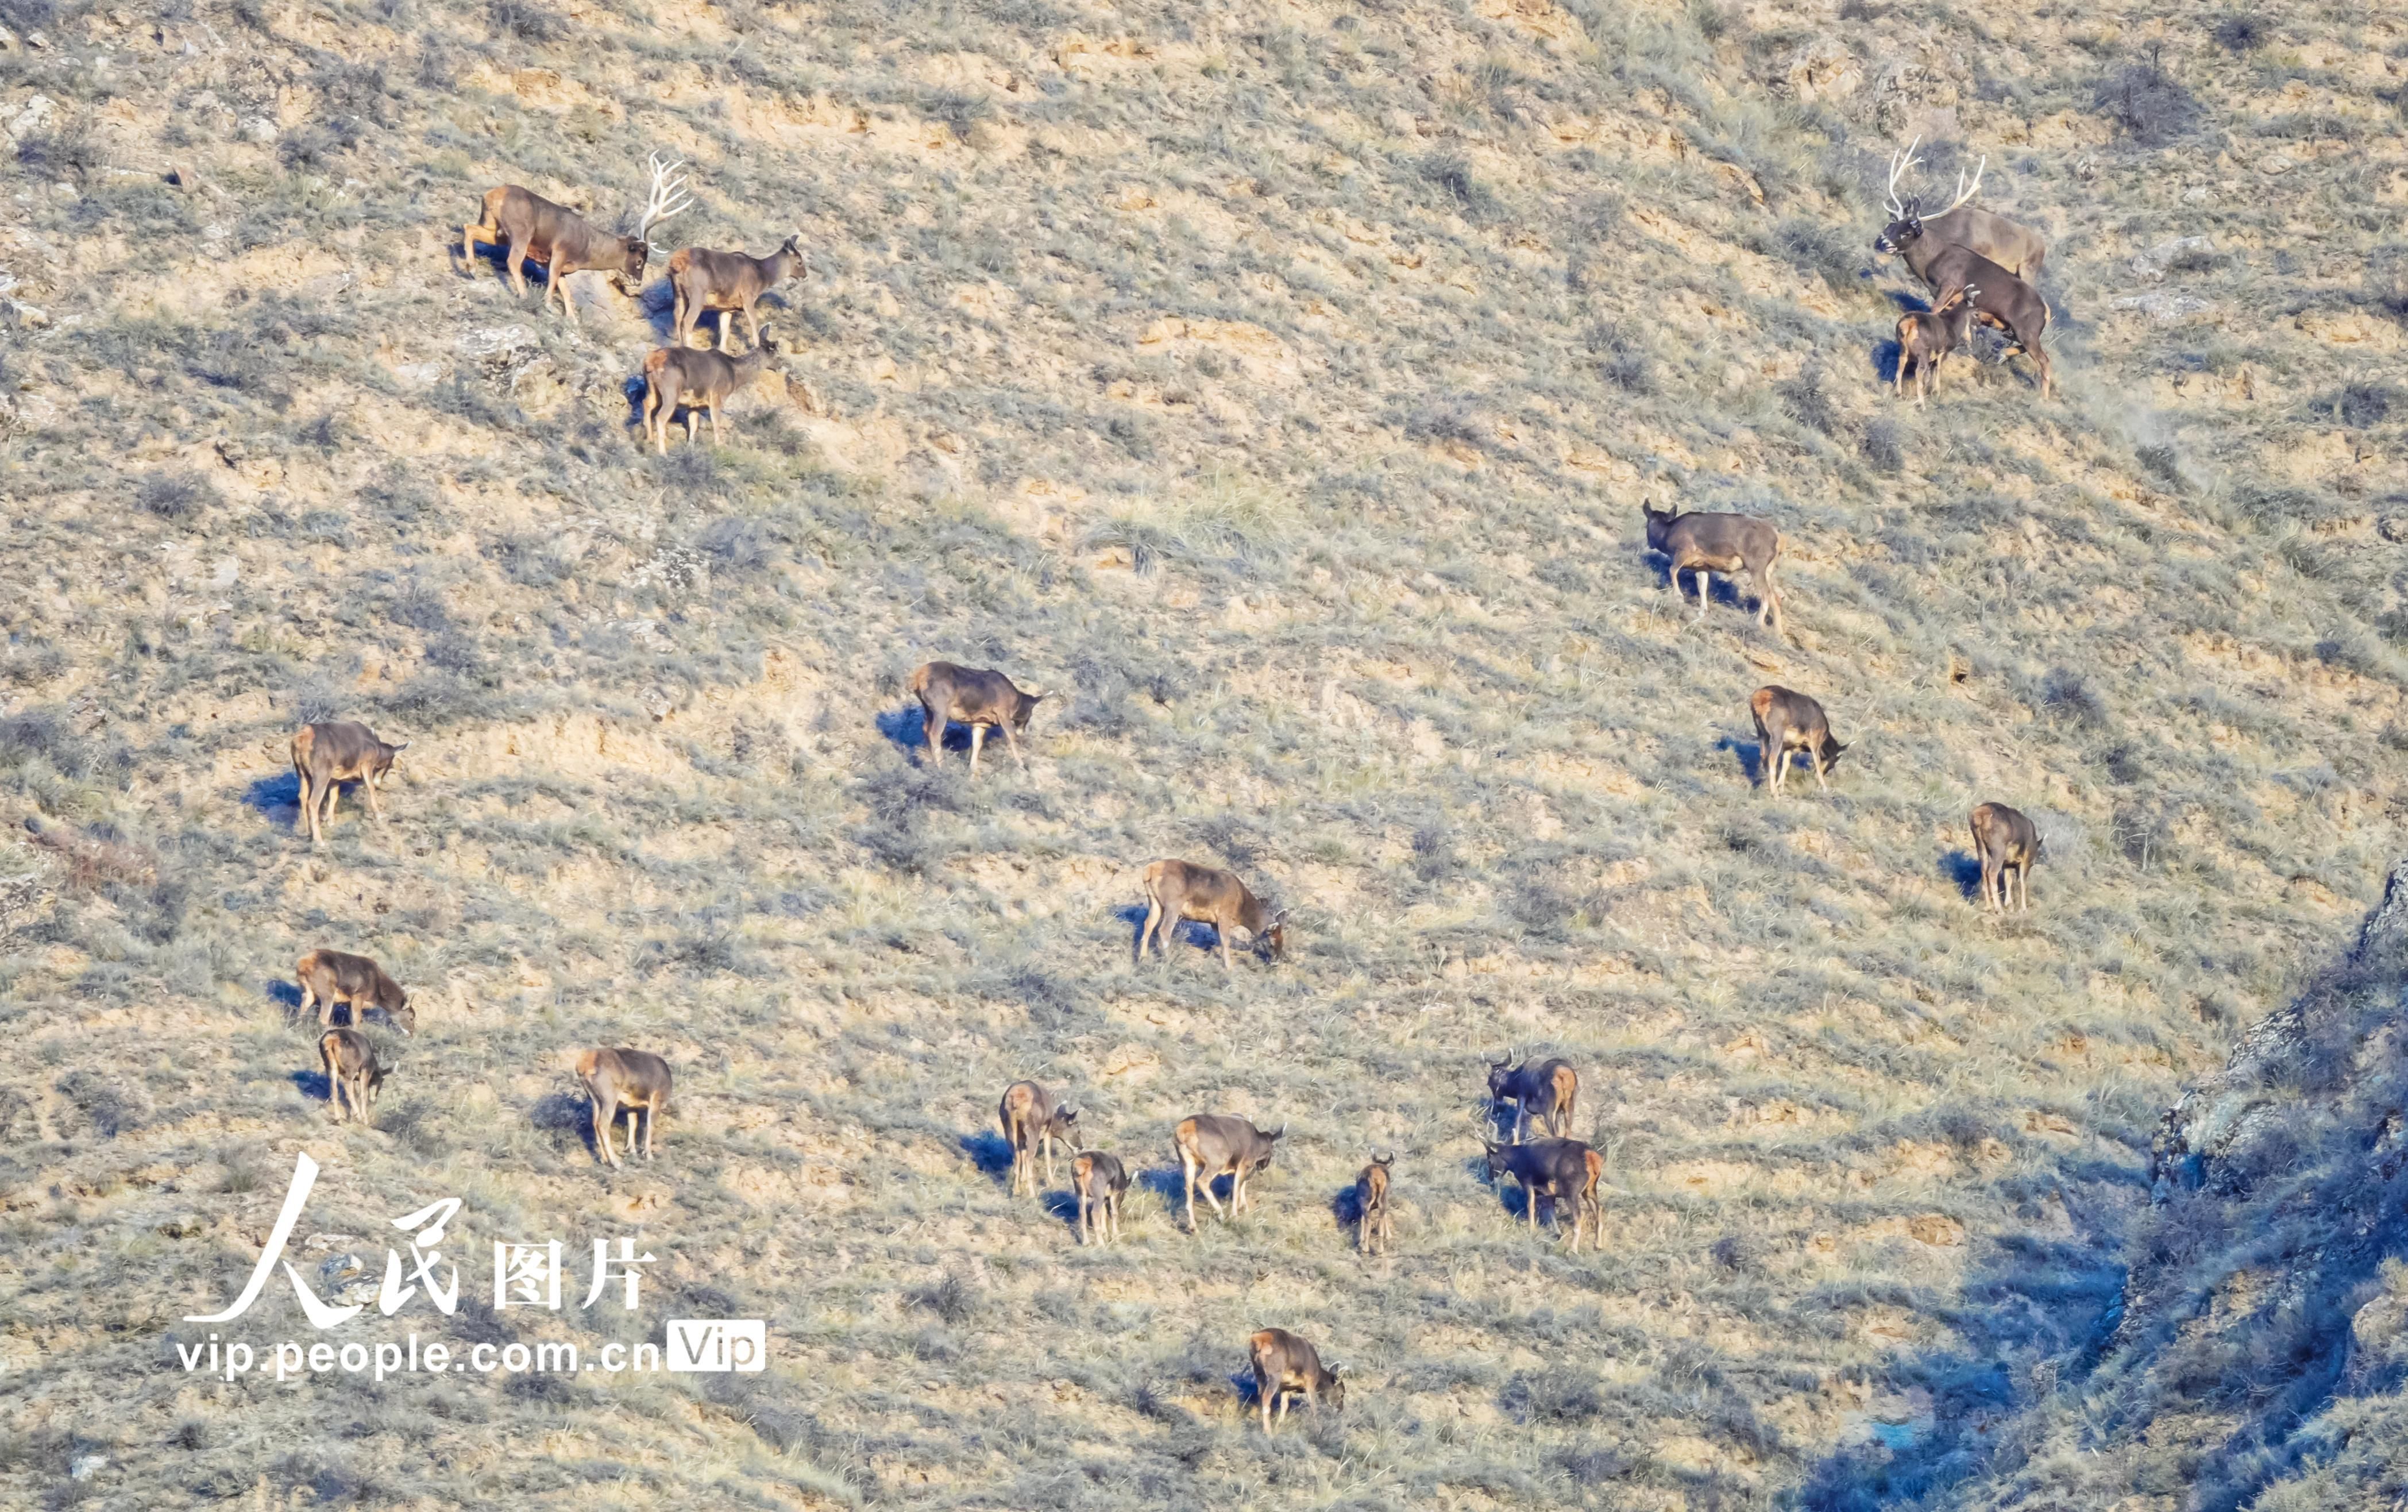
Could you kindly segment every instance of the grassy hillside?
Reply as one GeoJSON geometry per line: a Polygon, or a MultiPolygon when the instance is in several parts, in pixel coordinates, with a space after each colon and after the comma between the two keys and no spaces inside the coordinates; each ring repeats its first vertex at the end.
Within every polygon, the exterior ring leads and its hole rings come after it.
{"type": "MultiPolygon", "coordinates": [[[[1758,1505],[1944,1494],[2116,1295],[2160,1110],[2329,954],[2400,847],[2408,166],[2399,135],[2408,28],[2353,7],[2063,7],[2028,19],[1940,6],[1098,5],[645,7],[638,0],[173,0],[153,9],[0,0],[0,1499],[13,1503],[709,1505],[1758,1505]],[[471,1299],[492,1240],[638,1234],[656,1256],[642,1318],[766,1317],[774,1362],[763,1375],[206,1382],[175,1362],[253,1262],[300,1151],[325,1167],[292,1255],[306,1269],[397,1238],[386,1220],[452,1195],[471,1299]],[[620,215],[656,148],[689,160],[699,203],[658,239],[767,251],[798,227],[816,269],[770,316],[793,360],[735,404],[732,444],[639,452],[626,386],[667,321],[659,265],[638,301],[576,277],[581,330],[457,262],[458,226],[500,181],[620,215]],[[2018,366],[1956,364],[1920,411],[1884,384],[1903,273],[1868,266],[1889,150],[1920,131],[1931,190],[1985,153],[1985,203],[2045,229],[2059,398],[2043,404],[2018,366]],[[1586,1080],[1578,1132],[1609,1155],[1605,1254],[1561,1254],[1477,1174],[1481,1061],[1511,1045],[1572,1057],[1586,1080]],[[330,1123],[289,972],[320,945],[373,954],[417,995],[420,1025],[369,1130],[330,1123]],[[1125,1247],[1081,1252],[1060,1210],[1005,1195],[994,1102],[1020,1075],[1068,1092],[1091,1138],[1147,1170],[1125,1247]],[[1287,964],[1129,963],[1140,868],[1169,854],[1237,867],[1295,913],[1287,964]],[[1793,644],[1725,598],[1692,625],[1638,529],[1643,497],[1776,519],[1793,644]],[[927,656],[997,666],[1047,693],[1027,769],[926,764],[901,683],[927,656]],[[1247,1221],[1183,1236],[1161,1197],[1172,1121],[1204,1110],[1291,1125],[1247,1221]],[[574,1051],[622,1043],[661,1052],[680,1077],[656,1165],[608,1174],[586,1149],[574,1051]],[[322,850],[295,838],[290,731],[334,716],[408,741],[380,828],[349,798],[322,850]],[[1293,1327],[1354,1368],[1347,1412],[1263,1441],[1232,1382],[1260,1325],[1293,1327]],[[1762,797],[1744,698],[1768,681],[1820,697],[1849,750],[1828,796],[1762,797]],[[1989,920],[1969,901],[1964,815],[1985,798],[2034,814],[2050,847],[2028,917],[1989,920]],[[1374,1145],[1400,1150],[1396,1256],[1357,1260],[1332,1205],[1374,1145]]],[[[460,1340],[611,1336],[470,1304],[460,1340]]],[[[281,1281],[241,1327],[311,1337],[281,1281]]]]}

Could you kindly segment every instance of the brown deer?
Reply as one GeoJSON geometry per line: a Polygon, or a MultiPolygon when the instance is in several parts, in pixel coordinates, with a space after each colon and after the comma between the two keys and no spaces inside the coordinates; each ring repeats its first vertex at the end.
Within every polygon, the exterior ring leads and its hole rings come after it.
{"type": "Polygon", "coordinates": [[[1754,581],[1759,603],[1758,625],[1770,622],[1776,634],[1786,640],[1781,599],[1773,582],[1773,571],[1781,542],[1778,529],[1769,521],[1733,513],[1657,511],[1642,501],[1648,547],[1670,558],[1670,582],[1679,597],[1681,573],[1695,570],[1698,595],[1698,620],[1705,616],[1713,571],[1735,574],[1744,569],[1754,581]]]}
{"type": "Polygon", "coordinates": [[[655,153],[649,160],[652,186],[636,231],[626,236],[604,232],[576,212],[515,185],[497,186],[483,195],[480,223],[464,227],[462,257],[472,279],[475,272],[475,246],[508,243],[508,270],[515,294],[523,300],[525,290],[523,264],[531,259],[547,268],[546,308],[556,295],[572,326],[578,325],[574,303],[566,291],[566,277],[575,271],[591,270],[605,273],[630,297],[639,290],[652,248],[648,235],[658,223],[690,207],[691,198],[682,194],[681,163],[665,165],[655,153]]]}
{"type": "Polygon", "coordinates": [[[1276,962],[1284,957],[1286,909],[1273,911],[1255,897],[1233,872],[1173,859],[1152,862],[1142,875],[1149,909],[1138,940],[1136,960],[1142,963],[1150,936],[1162,955],[1168,956],[1167,933],[1180,921],[1206,922],[1214,926],[1225,971],[1232,970],[1230,938],[1233,929],[1242,927],[1250,933],[1251,948],[1276,962]]]}
{"type": "Polygon", "coordinates": [[[323,823],[331,825],[341,782],[357,780],[362,784],[373,816],[380,823],[384,820],[379,799],[380,787],[396,756],[409,742],[390,743],[380,741],[366,726],[353,722],[308,724],[294,736],[290,749],[299,789],[300,808],[313,844],[322,842],[321,806],[323,823]]]}
{"type": "Polygon", "coordinates": [[[1202,1115],[1182,1119],[1174,1130],[1174,1148],[1181,1164],[1185,1186],[1185,1207],[1188,1231],[1195,1233],[1197,1222],[1193,1206],[1200,1177],[1203,1195],[1217,1217],[1228,1222],[1247,1204],[1246,1182],[1250,1174],[1271,1165],[1276,1142],[1285,1134],[1286,1125],[1266,1134],[1248,1120],[1232,1116],[1202,1115]],[[1229,1206],[1226,1214],[1211,1188],[1223,1174],[1233,1177],[1229,1206]]]}
{"type": "Polygon", "coordinates": [[[717,351],[729,353],[732,316],[741,311],[756,348],[762,339],[755,306],[762,295],[790,278],[809,276],[808,256],[800,250],[798,231],[767,258],[755,258],[740,252],[726,252],[691,247],[673,252],[667,266],[673,293],[672,346],[689,348],[694,326],[703,315],[716,313],[718,325],[717,351]]]}
{"type": "Polygon", "coordinates": [[[1313,1346],[1297,1334],[1282,1329],[1263,1329],[1250,1336],[1250,1356],[1263,1432],[1270,1433],[1273,1401],[1277,1399],[1279,1418],[1284,1421],[1295,1396],[1301,1394],[1317,1417],[1325,1396],[1332,1411],[1343,1411],[1345,1387],[1340,1375],[1343,1365],[1323,1366],[1313,1346]]]}
{"type": "Polygon", "coordinates": [[[1392,1235],[1390,1191],[1394,1152],[1373,1152],[1371,1161],[1361,1170],[1354,1188],[1354,1201],[1357,1217],[1358,1250],[1367,1254],[1383,1253],[1390,1247],[1392,1235]]]}
{"type": "MultiPolygon", "coordinates": [[[[1895,196],[1894,182],[1902,166],[1894,160],[1890,204],[1895,217],[1874,243],[1877,253],[1900,256],[1916,278],[1942,299],[1960,289],[1967,290],[1967,303],[1980,322],[2008,333],[2013,339],[2004,355],[2027,355],[2037,371],[2043,398],[2053,394],[2053,372],[2042,341],[2052,312],[2034,286],[2000,262],[1964,243],[1942,238],[1918,212],[1913,200],[1901,205],[1895,196]]],[[[1961,183],[1959,199],[1955,210],[1972,191],[1961,183]]]]}
{"type": "Polygon", "coordinates": [[[1573,1252],[1578,1253],[1584,1218],[1593,1218],[1596,1247],[1602,1248],[1602,1210],[1598,1191],[1604,1159],[1584,1143],[1568,1139],[1554,1139],[1501,1146],[1484,1140],[1487,1166],[1492,1178],[1511,1176],[1524,1188],[1527,1222],[1535,1234],[1541,1198],[1547,1200],[1560,1231],[1560,1204],[1568,1198],[1574,1202],[1573,1252]]]}
{"type": "Polygon", "coordinates": [[[577,1075],[590,1095],[594,1131],[601,1158],[615,1169],[621,1162],[612,1145],[611,1130],[623,1110],[628,1118],[627,1141],[630,1159],[637,1154],[638,1119],[641,1115],[644,1159],[652,1160],[658,1120],[673,1086],[671,1069],[662,1058],[650,1053],[624,1047],[589,1049],[580,1054],[576,1064],[577,1075]]]}
{"type": "Polygon", "coordinates": [[[1561,1058],[1531,1059],[1515,1066],[1516,1053],[1510,1049],[1506,1058],[1490,1063],[1488,1085],[1494,1101],[1512,1103],[1517,1111],[1512,1143],[1522,1144],[1529,1122],[1537,1118],[1550,1137],[1561,1137],[1576,1113],[1578,1076],[1570,1063],[1561,1058]]]}
{"type": "Polygon", "coordinates": [[[1082,1245],[1111,1242],[1120,1238],[1120,1216],[1123,1198],[1131,1181],[1125,1167],[1116,1157],[1098,1151],[1081,1151],[1073,1160],[1073,1188],[1076,1195],[1082,1245]],[[1090,1240],[1091,1213],[1095,1217],[1090,1240]]]}
{"type": "Polygon", "coordinates": [[[908,688],[923,705],[924,732],[929,762],[941,763],[944,735],[950,723],[965,724],[970,731],[970,772],[974,776],[987,729],[1000,729],[1015,760],[1026,770],[1017,737],[1025,733],[1037,707],[1048,695],[1024,692],[1002,672],[966,668],[943,661],[931,661],[917,668],[910,675],[908,688]]]}
{"type": "Polygon", "coordinates": [[[1954,291],[1929,310],[1903,315],[1896,326],[1899,350],[1894,378],[1894,396],[1902,396],[1902,386],[1912,369],[1918,383],[1918,408],[1931,393],[1942,360],[1966,343],[1975,312],[1971,303],[1977,291],[1970,286],[1954,291]]]}
{"type": "Polygon", "coordinates": [[[319,1043],[323,1069],[328,1080],[328,1097],[337,1121],[349,1119],[368,1123],[368,1110],[380,1091],[381,1084],[399,1063],[380,1063],[370,1040],[351,1029],[333,1029],[322,1033],[319,1043]],[[348,1096],[349,1113],[344,1110],[348,1096]]]}
{"type": "Polygon", "coordinates": [[[675,410],[684,408],[687,442],[692,445],[699,429],[699,412],[708,410],[715,446],[723,442],[722,407],[726,400],[776,363],[781,351],[764,327],[753,351],[734,358],[714,351],[697,351],[682,347],[656,349],[647,354],[642,367],[647,388],[641,413],[646,433],[655,440],[656,454],[666,455],[667,434],[675,410]]]}
{"type": "MultiPolygon", "coordinates": [[[[1979,188],[1987,157],[1982,159],[1970,184],[1959,170],[1957,197],[1942,210],[1928,216],[1919,213],[1919,200],[1899,200],[1897,187],[1901,177],[1918,164],[1914,151],[1921,139],[1918,135],[1903,152],[1892,155],[1885,199],[1896,231],[1898,223],[1914,223],[1914,236],[1929,238],[1937,242],[1967,248],[2036,286],[2039,281],[2047,249],[2039,233],[1970,203],[1979,188]]],[[[1898,249],[1876,241],[1876,252],[1894,255],[1898,249]]]]}
{"type": "Polygon", "coordinates": [[[358,1027],[365,1010],[380,1009],[406,1036],[414,1033],[415,1015],[405,992],[372,958],[331,950],[314,950],[299,958],[294,968],[301,993],[300,1008],[305,1013],[316,1004],[322,1029],[331,1027],[335,1006],[339,1002],[350,1006],[351,1025],[358,1027]]]}
{"type": "Polygon", "coordinates": [[[1057,1138],[1067,1146],[1075,1146],[1078,1108],[1068,1103],[1056,1104],[1051,1093],[1035,1082],[1022,1080],[1010,1085],[1003,1094],[997,1110],[1003,1132],[1013,1152],[1010,1190],[1017,1193],[1025,1179],[1030,1195],[1037,1195],[1036,1172],[1037,1151],[1042,1147],[1047,1183],[1054,1181],[1053,1146],[1057,1138]]]}
{"type": "Polygon", "coordinates": [[[1832,738],[1823,708],[1813,698],[1775,685],[1759,688],[1749,700],[1759,742],[1759,759],[1766,775],[1768,795],[1779,793],[1795,753],[1807,754],[1821,789],[1828,792],[1825,774],[1847,747],[1832,738]]]}
{"type": "Polygon", "coordinates": [[[1984,903],[1994,911],[2006,912],[2011,900],[2019,894],[2022,912],[2028,912],[2028,871],[2041,857],[2042,846],[2036,828],[2029,818],[2013,807],[1985,801],[1972,811],[1970,823],[1975,851],[1980,862],[1984,903]]]}

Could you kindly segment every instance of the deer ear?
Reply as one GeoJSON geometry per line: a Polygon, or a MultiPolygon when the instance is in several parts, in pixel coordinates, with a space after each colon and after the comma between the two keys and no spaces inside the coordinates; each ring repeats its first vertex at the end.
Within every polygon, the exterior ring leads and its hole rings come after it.
{"type": "Polygon", "coordinates": [[[395,754],[407,749],[411,742],[407,741],[392,744],[389,748],[395,754]]]}

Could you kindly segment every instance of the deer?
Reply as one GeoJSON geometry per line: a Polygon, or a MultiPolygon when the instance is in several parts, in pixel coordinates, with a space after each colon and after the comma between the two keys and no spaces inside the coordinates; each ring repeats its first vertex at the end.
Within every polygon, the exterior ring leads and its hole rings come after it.
{"type": "Polygon", "coordinates": [[[1912,367],[1918,383],[1917,406],[1921,407],[1931,393],[1942,360],[1966,343],[1975,312],[1971,302],[1979,291],[1971,285],[1952,292],[1929,311],[1911,312],[1901,317],[1896,326],[1899,350],[1894,379],[1894,396],[1902,397],[1902,388],[1912,367]]]}
{"type": "Polygon", "coordinates": [[[909,690],[923,706],[924,736],[930,762],[941,764],[944,735],[950,724],[965,724],[970,731],[970,774],[975,777],[983,742],[990,727],[1001,731],[1015,760],[1025,771],[1025,762],[1019,743],[1037,707],[1048,695],[1022,691],[1003,672],[962,667],[949,662],[930,661],[914,670],[909,680],[909,690]]]}
{"type": "Polygon", "coordinates": [[[686,439],[692,445],[699,430],[698,412],[708,410],[714,445],[723,444],[723,404],[778,361],[781,351],[764,325],[753,351],[734,358],[712,350],[696,351],[683,347],[656,349],[646,354],[642,367],[647,389],[641,410],[645,430],[655,441],[656,454],[666,455],[667,434],[675,410],[684,407],[686,439]]]}
{"type": "Polygon", "coordinates": [[[382,824],[380,790],[398,754],[410,742],[387,743],[379,739],[366,725],[354,722],[307,724],[291,741],[291,756],[298,784],[301,813],[313,845],[323,842],[320,804],[323,804],[322,824],[332,824],[341,782],[360,781],[373,816],[382,824]]]}
{"type": "Polygon", "coordinates": [[[1116,1241],[1120,1236],[1122,1200],[1131,1181],[1124,1165],[1115,1156],[1098,1151],[1080,1151],[1073,1160],[1073,1188],[1078,1202],[1078,1219],[1082,1245],[1116,1241]],[[1089,1239],[1091,1212],[1094,1216],[1093,1240],[1089,1239]]]}
{"type": "Polygon", "coordinates": [[[1759,604],[1757,619],[1760,626],[1769,621],[1778,637],[1787,640],[1780,596],[1773,583],[1773,569],[1781,546],[1779,530],[1770,522],[1755,517],[1723,512],[1680,512],[1677,507],[1659,511],[1642,500],[1648,547],[1670,558],[1670,582],[1677,597],[1681,595],[1680,579],[1684,569],[1696,572],[1698,605],[1696,620],[1706,614],[1713,571],[1735,574],[1744,569],[1754,581],[1759,604]]]}
{"type": "Polygon", "coordinates": [[[1250,1336],[1250,1356],[1262,1427],[1267,1435],[1271,1432],[1272,1404],[1277,1399],[1280,1419],[1284,1421],[1295,1396],[1301,1394],[1317,1417],[1325,1395],[1332,1411],[1342,1411],[1345,1392],[1341,1365],[1323,1366],[1313,1346],[1299,1336],[1285,1330],[1272,1328],[1257,1331],[1250,1336]]]}
{"type": "Polygon", "coordinates": [[[2042,857],[2042,842],[2034,823],[2021,812],[2000,803],[1984,802],[1972,811],[1970,822],[1974,848],[1981,864],[1981,886],[1985,905],[1997,912],[2006,912],[2011,900],[2020,894],[2021,912],[2028,912],[2028,871],[2042,857]]]}
{"type": "MultiPolygon", "coordinates": [[[[1967,304],[1983,324],[2006,332],[2012,339],[2004,356],[2027,355],[2037,372],[2043,399],[2053,394],[2053,373],[2042,340],[2052,313],[2045,300],[2029,282],[2003,264],[1965,243],[1948,240],[1931,231],[1912,199],[1900,204],[1895,194],[1895,180],[1905,165],[1894,159],[1888,200],[1894,218],[1873,243],[1877,253],[1899,256],[1934,295],[1942,298],[1960,289],[1968,289],[1967,304]]],[[[1959,209],[1973,190],[1963,184],[1961,172],[1959,198],[1950,210],[1959,209]]],[[[2037,278],[2037,258],[2025,263],[2037,278]]]]}
{"type": "Polygon", "coordinates": [[[328,1098],[336,1121],[354,1120],[368,1123],[368,1112],[387,1076],[397,1068],[398,1062],[380,1063],[368,1037],[351,1029],[331,1029],[322,1033],[319,1042],[322,1067],[328,1080],[328,1098]],[[349,1113],[344,1108],[348,1097],[349,1113]]]}
{"type": "Polygon", "coordinates": [[[653,1159],[658,1120],[671,1091],[672,1073],[661,1057],[631,1048],[592,1048],[581,1053],[576,1063],[576,1074],[588,1092],[592,1109],[593,1128],[600,1158],[614,1169],[622,1163],[612,1145],[611,1130],[623,1110],[628,1117],[627,1155],[636,1156],[638,1115],[642,1117],[643,1159],[653,1159]]]}
{"type": "Polygon", "coordinates": [[[1142,964],[1150,936],[1161,954],[1168,958],[1167,934],[1180,921],[1207,922],[1214,927],[1225,972],[1232,970],[1230,938],[1234,927],[1248,930],[1251,949],[1275,962],[1284,958],[1286,909],[1272,910],[1255,897],[1233,872],[1170,858],[1150,863],[1142,876],[1149,909],[1138,939],[1136,961],[1142,964]]]}
{"type": "Polygon", "coordinates": [[[1943,209],[1929,216],[1920,214],[1919,199],[1899,200],[1898,181],[1917,164],[1918,135],[1902,153],[1892,153],[1884,203],[1894,219],[1874,249],[1885,255],[1897,254],[1898,246],[1882,244],[1899,229],[1899,223],[1911,223],[1914,228],[1908,238],[1928,238],[1939,243],[1967,248],[2035,286],[2040,281],[2046,250],[2040,234],[1993,212],[1971,205],[1987,164],[1985,154],[1969,183],[1960,168],[1956,197],[1943,209]]]}
{"type": "Polygon", "coordinates": [[[1526,1217],[1532,1231],[1537,1232],[1541,1200],[1547,1199],[1560,1231],[1560,1204],[1568,1198],[1574,1202],[1573,1252],[1578,1253],[1584,1218],[1594,1218],[1595,1246],[1602,1250],[1602,1209],[1598,1188],[1603,1173],[1603,1159],[1597,1151],[1578,1140],[1550,1139],[1527,1144],[1498,1145],[1485,1140],[1486,1162],[1491,1178],[1511,1176],[1524,1188],[1526,1217]]]}
{"type": "Polygon", "coordinates": [[[1017,1194],[1025,1177],[1030,1195],[1037,1195],[1035,1170],[1038,1149],[1042,1147],[1047,1183],[1054,1181],[1053,1148],[1057,1138],[1067,1145],[1075,1145],[1078,1108],[1068,1103],[1056,1104],[1051,1093],[1035,1082],[1023,1080],[1008,1086],[998,1104],[998,1116],[1003,1132],[1013,1152],[1010,1190],[1017,1194]]]}
{"type": "Polygon", "coordinates": [[[689,348],[695,325],[704,314],[716,314],[718,326],[717,351],[733,355],[729,345],[733,314],[742,312],[756,348],[762,339],[755,302],[766,293],[790,278],[810,276],[808,258],[799,247],[799,230],[769,256],[758,259],[743,253],[688,247],[672,253],[667,266],[673,293],[672,346],[689,348]]]}
{"type": "Polygon", "coordinates": [[[1370,1162],[1360,1171],[1353,1190],[1357,1221],[1357,1250],[1368,1255],[1384,1252],[1391,1246],[1392,1230],[1390,1194],[1394,1152],[1373,1151],[1370,1162]]]}
{"type": "Polygon", "coordinates": [[[381,1008],[388,1019],[407,1036],[414,1033],[415,1013],[404,990],[370,958],[329,950],[314,950],[298,958],[294,969],[301,994],[300,1010],[305,1013],[317,1005],[322,1030],[332,1027],[333,1012],[337,1002],[349,1005],[351,1026],[358,1027],[365,1010],[381,1008]]]}
{"type": "Polygon", "coordinates": [[[648,159],[652,187],[635,232],[624,235],[604,232],[576,212],[515,185],[501,185],[484,194],[480,223],[463,227],[462,257],[470,278],[475,277],[475,247],[508,243],[508,271],[516,295],[523,301],[526,287],[523,266],[530,259],[547,267],[547,286],[542,303],[548,308],[556,294],[572,328],[580,324],[565,281],[569,273],[586,270],[602,272],[630,297],[639,290],[652,248],[648,237],[655,225],[692,206],[691,196],[683,193],[682,162],[665,165],[656,152],[648,159]]]}
{"type": "Polygon", "coordinates": [[[1848,747],[1833,739],[1823,709],[1815,699],[1777,685],[1768,685],[1756,691],[1750,701],[1758,741],[1768,796],[1778,795],[1795,754],[1803,752],[1809,758],[1820,787],[1828,793],[1826,772],[1848,747]]]}
{"type": "Polygon", "coordinates": [[[1197,1231],[1194,1205],[1200,1176],[1203,1195],[1216,1216],[1228,1223],[1249,1202],[1245,1185],[1250,1174],[1271,1165],[1275,1144],[1286,1133],[1286,1125],[1266,1134],[1248,1120],[1232,1116],[1200,1115],[1182,1119],[1174,1130],[1174,1147],[1184,1179],[1187,1229],[1192,1233],[1197,1231]],[[1225,1174],[1232,1177],[1231,1198],[1226,1214],[1212,1191],[1212,1183],[1225,1174]]]}
{"type": "Polygon", "coordinates": [[[1578,1076],[1570,1063],[1561,1058],[1530,1059],[1516,1066],[1517,1053],[1509,1048],[1507,1058],[1489,1063],[1488,1087],[1494,1101],[1513,1103],[1517,1112],[1511,1144],[1522,1144],[1530,1120],[1537,1119],[1550,1137],[1561,1137],[1576,1112],[1578,1076]]]}

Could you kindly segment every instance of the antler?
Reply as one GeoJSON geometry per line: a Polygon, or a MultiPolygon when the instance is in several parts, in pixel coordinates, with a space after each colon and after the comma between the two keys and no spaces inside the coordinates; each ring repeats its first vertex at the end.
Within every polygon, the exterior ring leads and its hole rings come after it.
{"type": "Polygon", "coordinates": [[[1907,215],[1906,208],[1898,195],[1897,185],[1900,178],[1915,165],[1915,149],[1920,139],[1919,133],[1908,145],[1903,153],[1893,152],[1885,190],[1885,204],[1893,216],[1903,220],[1907,215]]]}
{"type": "Polygon", "coordinates": [[[649,241],[649,234],[653,225],[691,207],[691,197],[681,192],[685,181],[677,172],[685,166],[682,160],[665,166],[656,151],[647,158],[652,181],[637,234],[638,239],[649,241]]]}
{"type": "Polygon", "coordinates": [[[1960,167],[1958,177],[1957,195],[1944,210],[1936,213],[1943,215],[1968,203],[1977,192],[1983,172],[1985,168],[1986,157],[1985,153],[1979,162],[1971,185],[1967,182],[1960,167]]]}

